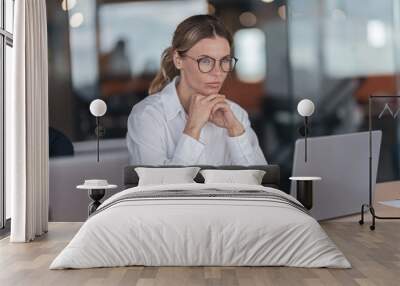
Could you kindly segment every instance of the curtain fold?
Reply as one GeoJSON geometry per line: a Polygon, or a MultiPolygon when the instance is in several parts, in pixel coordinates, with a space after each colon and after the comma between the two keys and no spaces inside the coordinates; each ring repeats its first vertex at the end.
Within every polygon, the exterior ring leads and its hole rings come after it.
{"type": "Polygon", "coordinates": [[[20,0],[15,2],[14,33],[14,41],[13,54],[14,58],[13,81],[13,91],[10,98],[6,98],[6,187],[11,189],[11,242],[28,242],[47,231],[48,227],[48,137],[48,79],[47,46],[47,31],[46,8],[45,0],[20,0]]]}

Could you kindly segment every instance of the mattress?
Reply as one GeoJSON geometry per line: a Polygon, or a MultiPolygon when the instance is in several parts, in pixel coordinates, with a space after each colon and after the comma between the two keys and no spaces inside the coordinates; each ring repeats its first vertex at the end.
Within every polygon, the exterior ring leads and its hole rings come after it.
{"type": "Polygon", "coordinates": [[[351,268],[350,263],[317,222],[295,198],[277,189],[255,185],[229,184],[193,184],[139,186],[122,191],[107,199],[83,225],[71,241],[52,262],[50,269],[108,267],[139,265],[150,266],[277,266],[351,268]]]}

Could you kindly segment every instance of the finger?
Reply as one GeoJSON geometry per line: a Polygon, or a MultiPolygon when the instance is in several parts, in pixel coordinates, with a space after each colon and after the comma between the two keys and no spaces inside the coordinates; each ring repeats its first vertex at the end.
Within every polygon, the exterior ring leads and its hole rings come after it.
{"type": "Polygon", "coordinates": [[[212,107],[211,111],[211,115],[212,114],[217,111],[217,110],[222,109],[222,111],[227,111],[228,109],[229,108],[227,103],[225,102],[219,102],[221,103],[217,103],[212,107]]]}
{"type": "Polygon", "coordinates": [[[202,99],[206,101],[211,101],[217,98],[225,98],[225,96],[220,94],[211,94],[213,95],[204,96],[206,97],[202,99]]]}
{"type": "Polygon", "coordinates": [[[203,99],[204,98],[206,97],[200,94],[193,94],[191,97],[192,100],[193,98],[193,101],[199,101],[203,99]]]}
{"type": "MultiPolygon", "coordinates": [[[[224,112],[232,112],[231,110],[231,106],[229,104],[225,99],[222,103],[223,105],[224,112]]],[[[216,111],[217,109],[221,109],[221,108],[221,107],[218,108],[214,110],[216,111]]],[[[220,102],[219,103],[220,105],[220,102]]]]}
{"type": "Polygon", "coordinates": [[[197,94],[193,94],[195,95],[192,95],[189,103],[189,108],[195,108],[195,107],[200,105],[202,101],[202,98],[205,97],[205,96],[197,94]]]}
{"type": "Polygon", "coordinates": [[[226,101],[226,99],[221,97],[218,97],[210,101],[209,102],[209,103],[214,104],[223,102],[224,104],[226,101]]]}
{"type": "Polygon", "coordinates": [[[208,102],[208,104],[210,109],[214,109],[212,108],[217,104],[226,103],[225,99],[221,98],[217,98],[213,100],[214,101],[208,102]]]}

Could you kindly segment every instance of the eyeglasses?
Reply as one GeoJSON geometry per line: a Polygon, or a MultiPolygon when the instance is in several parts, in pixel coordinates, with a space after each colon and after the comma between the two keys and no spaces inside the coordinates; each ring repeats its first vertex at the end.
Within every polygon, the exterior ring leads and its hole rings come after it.
{"type": "Polygon", "coordinates": [[[234,57],[228,56],[218,60],[208,56],[204,56],[200,58],[197,59],[190,56],[186,54],[182,55],[186,57],[187,57],[197,62],[200,72],[204,73],[208,73],[212,71],[214,69],[216,61],[219,61],[221,70],[227,73],[232,72],[238,59],[234,57]]]}

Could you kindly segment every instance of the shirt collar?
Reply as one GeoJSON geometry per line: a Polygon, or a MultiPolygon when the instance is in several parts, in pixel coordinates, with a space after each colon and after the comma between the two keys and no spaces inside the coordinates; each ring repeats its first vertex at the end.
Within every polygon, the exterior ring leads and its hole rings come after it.
{"type": "Polygon", "coordinates": [[[166,115],[168,120],[170,120],[174,118],[179,112],[185,113],[184,109],[180,101],[177,93],[176,86],[177,81],[179,81],[179,76],[175,76],[174,79],[163,88],[161,97],[166,115]]]}

